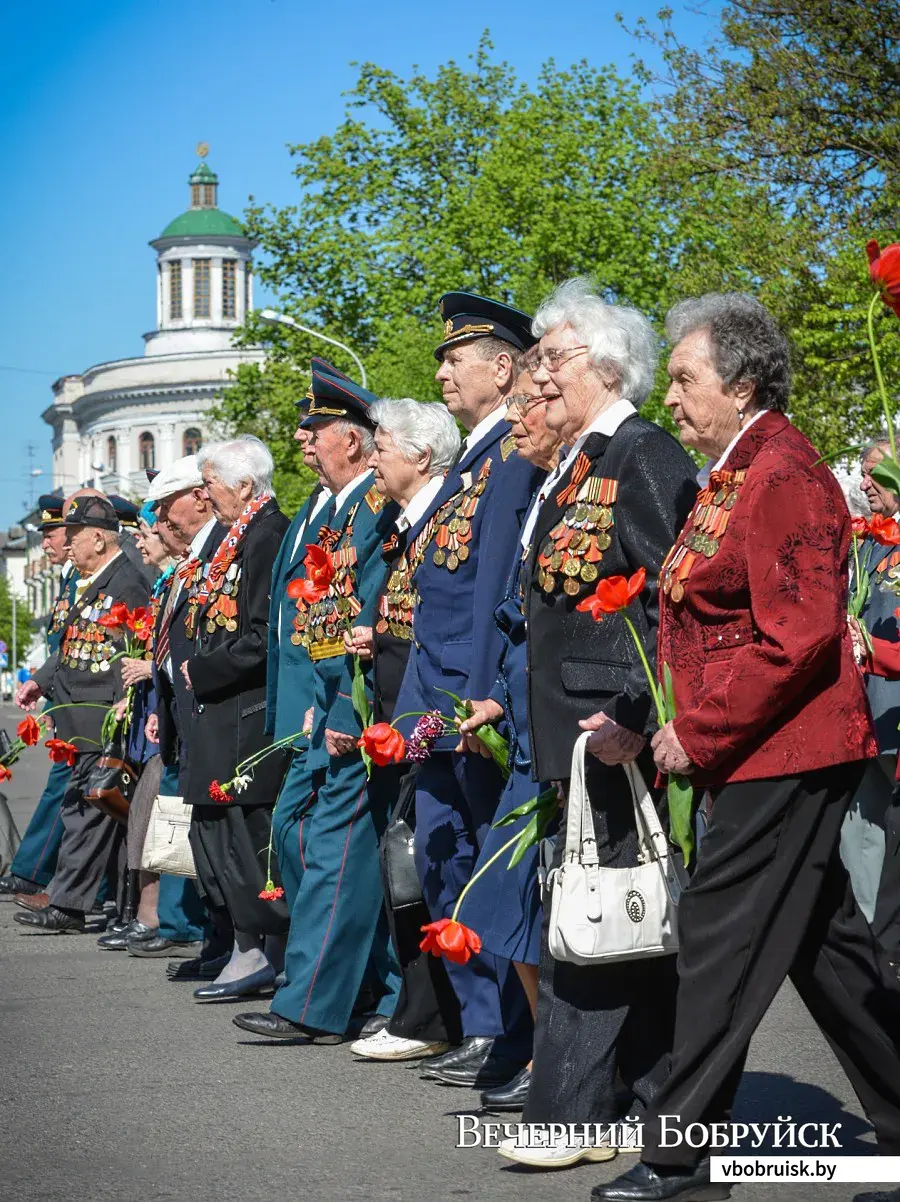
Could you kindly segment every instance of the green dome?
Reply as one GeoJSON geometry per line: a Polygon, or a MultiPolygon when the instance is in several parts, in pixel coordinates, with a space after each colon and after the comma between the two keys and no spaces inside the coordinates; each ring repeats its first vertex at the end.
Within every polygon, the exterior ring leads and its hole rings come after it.
{"type": "Polygon", "coordinates": [[[216,208],[193,208],[183,213],[171,222],[162,232],[160,238],[179,237],[197,237],[208,236],[245,237],[242,226],[236,219],[216,208]]]}

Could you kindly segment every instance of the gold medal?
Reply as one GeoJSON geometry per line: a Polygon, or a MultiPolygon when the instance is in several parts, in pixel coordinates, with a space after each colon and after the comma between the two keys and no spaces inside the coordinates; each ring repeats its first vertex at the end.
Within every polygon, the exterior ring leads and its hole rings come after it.
{"type": "Polygon", "coordinates": [[[720,505],[726,500],[728,493],[725,488],[720,488],[713,498],[713,503],[716,505],[720,505]]]}
{"type": "Polygon", "coordinates": [[[433,563],[437,566],[443,566],[446,561],[446,554],[443,549],[439,548],[433,553],[433,563]]]}
{"type": "Polygon", "coordinates": [[[376,625],[376,632],[380,634],[385,634],[388,630],[388,625],[387,621],[383,618],[381,618],[376,625]]]}
{"type": "Polygon", "coordinates": [[[471,529],[471,524],[469,520],[465,518],[462,518],[459,523],[458,534],[464,537],[468,535],[471,529]]]}
{"type": "Polygon", "coordinates": [[[554,588],[554,577],[548,573],[544,573],[544,579],[541,585],[542,589],[545,593],[552,593],[554,588]]]}
{"type": "Polygon", "coordinates": [[[566,594],[570,596],[574,596],[578,594],[580,590],[580,586],[578,581],[571,578],[565,580],[563,587],[566,594]]]}
{"type": "Polygon", "coordinates": [[[470,556],[470,552],[467,545],[461,545],[456,552],[457,557],[460,562],[465,562],[470,556]]]}
{"type": "Polygon", "coordinates": [[[599,573],[597,568],[592,563],[583,563],[580,573],[580,579],[586,583],[592,583],[597,580],[599,573]]]}
{"type": "Polygon", "coordinates": [[[724,502],[724,506],[728,511],[733,507],[735,503],[737,498],[737,492],[732,492],[724,502]]]}
{"type": "Polygon", "coordinates": [[[608,507],[599,507],[599,515],[597,519],[597,524],[604,530],[608,529],[613,523],[613,517],[612,510],[608,507]]]}
{"type": "Polygon", "coordinates": [[[680,581],[676,580],[672,586],[671,591],[671,598],[676,603],[680,602],[684,596],[684,587],[680,581]]]}
{"type": "Polygon", "coordinates": [[[579,575],[581,568],[581,561],[576,557],[570,557],[563,566],[563,572],[566,576],[571,578],[579,575]]]}
{"type": "Polygon", "coordinates": [[[554,572],[559,571],[562,566],[563,556],[562,551],[558,550],[550,556],[550,567],[554,572]]]}
{"type": "Polygon", "coordinates": [[[605,551],[610,547],[612,539],[608,532],[603,529],[596,537],[596,545],[601,551],[605,551]]]}
{"type": "Polygon", "coordinates": [[[447,523],[447,529],[452,533],[458,533],[460,526],[460,520],[458,517],[454,517],[447,523]]]}
{"type": "Polygon", "coordinates": [[[456,571],[459,565],[459,560],[457,555],[455,552],[451,552],[447,559],[446,565],[449,571],[456,571]]]}
{"type": "Polygon", "coordinates": [[[290,637],[290,641],[293,645],[298,646],[302,643],[302,638],[300,634],[295,631],[290,637]]]}
{"type": "Polygon", "coordinates": [[[237,622],[233,619],[228,619],[226,622],[226,630],[231,633],[236,632],[238,627],[237,622]]]}
{"type": "Polygon", "coordinates": [[[221,627],[225,627],[227,623],[227,619],[224,614],[220,613],[216,615],[215,622],[217,626],[221,627]]]}
{"type": "Polygon", "coordinates": [[[709,535],[705,541],[705,545],[703,549],[703,553],[705,557],[710,558],[715,555],[719,548],[719,543],[717,539],[709,535]]]}
{"type": "Polygon", "coordinates": [[[578,523],[584,522],[587,518],[588,510],[586,505],[582,503],[577,505],[575,508],[574,517],[574,521],[578,523]]]}

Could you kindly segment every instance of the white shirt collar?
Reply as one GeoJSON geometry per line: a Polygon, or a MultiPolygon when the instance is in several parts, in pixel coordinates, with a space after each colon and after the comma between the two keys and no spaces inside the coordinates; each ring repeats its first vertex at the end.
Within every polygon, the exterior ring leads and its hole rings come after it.
{"type": "Polygon", "coordinates": [[[745,422],[728,445],[722,455],[710,469],[710,471],[716,471],[721,469],[734,448],[741,438],[754,423],[768,411],[765,409],[761,409],[754,414],[749,420],[745,422]]]}
{"type": "Polygon", "coordinates": [[[353,490],[358,487],[361,482],[369,476],[374,474],[368,469],[360,474],[341,489],[335,498],[335,513],[339,512],[345,502],[353,490]]]}
{"type": "Polygon", "coordinates": [[[429,509],[433,500],[439,491],[444,482],[444,475],[440,474],[429,479],[411,499],[406,507],[397,518],[396,525],[398,531],[402,532],[417,524],[429,509]]]}
{"type": "Polygon", "coordinates": [[[496,409],[478,423],[466,436],[463,442],[462,458],[502,421],[506,420],[506,407],[502,401],[496,409]]]}
{"type": "Polygon", "coordinates": [[[212,530],[216,522],[215,517],[211,517],[207,522],[195,535],[191,542],[188,552],[189,556],[194,557],[198,557],[212,530]]]}
{"type": "Polygon", "coordinates": [[[76,588],[79,594],[83,594],[89,586],[117,560],[123,553],[120,549],[97,570],[87,578],[79,578],[76,584],[76,588]]]}

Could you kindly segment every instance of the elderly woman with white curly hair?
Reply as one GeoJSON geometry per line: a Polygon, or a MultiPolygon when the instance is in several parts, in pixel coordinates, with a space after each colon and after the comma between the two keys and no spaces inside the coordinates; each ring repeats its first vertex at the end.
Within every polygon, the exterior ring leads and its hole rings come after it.
{"type": "MultiPolygon", "coordinates": [[[[669,434],[637,413],[653,386],[658,342],[648,321],[637,311],[605,302],[586,278],[565,282],[538,309],[532,330],[541,338],[533,379],[546,399],[546,424],[568,448],[544,484],[523,528],[523,604],[527,627],[527,700],[534,779],[559,781],[567,797],[574,745],[580,733],[591,730],[585,775],[601,867],[624,868],[638,864],[638,846],[630,788],[623,764],[637,759],[647,782],[655,781],[649,741],[656,721],[645,673],[623,620],[617,615],[598,622],[578,607],[605,578],[646,571],[647,586],[627,607],[649,661],[654,663],[658,614],[656,577],[696,495],[695,464],[669,434]]],[[[588,965],[555,961],[548,950],[548,906],[542,938],[533,1070],[523,1118],[530,1123],[610,1123],[648,1107],[665,1074],[671,1045],[676,981],[675,956],[588,965]],[[632,1095],[624,1112],[616,1100],[618,1078],[632,1095]]],[[[610,1159],[614,1148],[560,1143],[534,1149],[504,1140],[500,1154],[537,1167],[562,1167],[583,1158],[610,1159]]],[[[567,804],[553,864],[562,860],[567,804]]]]}
{"type": "Polygon", "coordinates": [[[264,734],[270,581],[273,565],[288,523],[273,495],[273,457],[258,438],[247,436],[203,448],[197,459],[215,516],[227,532],[209,562],[188,564],[179,571],[189,592],[185,622],[195,652],[182,667],[193,698],[187,741],[191,749],[185,781],[180,781],[185,801],[193,806],[190,838],[201,889],[213,907],[226,908],[236,934],[232,958],[215,981],[195,991],[198,1001],[214,1001],[272,991],[288,926],[288,913],[282,900],[260,898],[269,876],[267,859],[272,813],[286,767],[288,753],[274,752],[255,768],[245,786],[223,789],[222,785],[232,780],[240,763],[272,741],[264,734]]]}

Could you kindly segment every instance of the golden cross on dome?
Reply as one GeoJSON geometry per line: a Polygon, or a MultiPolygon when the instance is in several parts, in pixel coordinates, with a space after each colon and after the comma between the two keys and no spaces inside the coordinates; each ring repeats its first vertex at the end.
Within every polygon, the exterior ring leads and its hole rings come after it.
{"type": "Polygon", "coordinates": [[[208,155],[209,149],[208,143],[204,142],[200,142],[197,144],[196,153],[200,158],[204,158],[208,155]]]}

